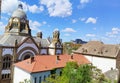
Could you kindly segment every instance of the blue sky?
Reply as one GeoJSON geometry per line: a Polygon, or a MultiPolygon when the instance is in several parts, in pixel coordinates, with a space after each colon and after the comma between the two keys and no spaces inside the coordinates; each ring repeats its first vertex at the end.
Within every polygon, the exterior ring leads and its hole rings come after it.
{"type": "Polygon", "coordinates": [[[30,23],[30,27],[32,30],[32,35],[37,35],[35,34],[39,31],[42,31],[43,33],[43,37],[46,38],[49,36],[52,36],[52,32],[55,30],[59,30],[61,34],[60,33],[60,37],[64,40],[62,41],[68,41],[73,40],[77,38],[79,38],[86,41],[95,40],[101,41],[105,43],[112,44],[119,44],[120,42],[120,0],[33,0],[19,0],[21,1],[15,0],[3,0],[2,5],[2,13],[0,23],[0,34],[3,34],[4,32],[4,28],[7,24],[10,17],[12,13],[17,7],[18,3],[22,2],[23,6],[25,13],[26,11],[27,17],[30,23]]]}

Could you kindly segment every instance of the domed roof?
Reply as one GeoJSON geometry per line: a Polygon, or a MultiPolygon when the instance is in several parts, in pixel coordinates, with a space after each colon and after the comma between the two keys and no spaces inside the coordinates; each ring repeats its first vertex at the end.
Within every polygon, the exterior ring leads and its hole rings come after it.
{"type": "Polygon", "coordinates": [[[26,14],[23,10],[22,4],[19,4],[18,7],[13,13],[11,17],[17,17],[23,19],[27,19],[27,18],[26,14]]]}

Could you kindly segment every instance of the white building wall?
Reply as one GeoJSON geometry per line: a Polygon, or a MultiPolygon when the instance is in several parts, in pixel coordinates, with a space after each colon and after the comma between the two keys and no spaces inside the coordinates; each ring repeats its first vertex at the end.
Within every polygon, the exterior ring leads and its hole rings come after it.
{"type": "Polygon", "coordinates": [[[23,70],[15,66],[14,71],[14,78],[13,76],[14,80],[13,78],[13,83],[20,83],[22,80],[22,83],[25,79],[30,80],[30,74],[27,72],[26,72],[23,70]]]}
{"type": "Polygon", "coordinates": [[[4,48],[2,54],[3,56],[7,54],[8,54],[12,55],[13,53],[13,49],[9,48],[4,48]]]}
{"type": "Polygon", "coordinates": [[[49,54],[51,55],[55,55],[55,49],[49,49],[49,54]]]}
{"type": "Polygon", "coordinates": [[[37,47],[34,43],[24,43],[18,48],[17,53],[22,49],[26,47],[31,47],[34,48],[38,53],[38,48],[37,47]]]}
{"type": "Polygon", "coordinates": [[[115,59],[105,58],[101,57],[87,56],[85,54],[85,56],[93,65],[102,70],[103,73],[109,70],[111,70],[111,68],[115,69],[116,67],[116,60],[115,59]]]}

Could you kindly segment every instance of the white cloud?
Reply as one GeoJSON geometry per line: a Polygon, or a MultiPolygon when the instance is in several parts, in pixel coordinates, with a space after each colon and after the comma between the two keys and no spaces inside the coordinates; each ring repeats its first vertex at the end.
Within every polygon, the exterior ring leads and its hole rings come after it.
{"type": "Polygon", "coordinates": [[[17,7],[19,2],[17,1],[19,0],[13,0],[15,1],[11,0],[2,0],[2,8],[1,6],[2,10],[2,13],[8,13],[9,14],[13,12],[17,7]]]}
{"type": "Polygon", "coordinates": [[[91,2],[93,0],[80,0],[80,5],[77,7],[80,9],[84,8],[86,5],[87,4],[91,2]]]}
{"type": "Polygon", "coordinates": [[[35,5],[30,6],[29,4],[28,8],[30,12],[34,13],[38,13],[43,11],[44,9],[44,7],[43,6],[37,7],[39,6],[35,5]]]}
{"type": "Polygon", "coordinates": [[[30,20],[30,24],[29,22],[30,26],[30,28],[34,31],[41,31],[39,28],[43,25],[37,21],[34,21],[30,20]]]}
{"type": "Polygon", "coordinates": [[[87,19],[83,17],[84,18],[79,18],[80,21],[85,21],[87,19]]]}
{"type": "Polygon", "coordinates": [[[28,11],[32,13],[39,13],[43,11],[44,9],[44,7],[42,6],[38,6],[34,4],[35,5],[30,5],[25,2],[24,2],[17,0],[12,1],[14,0],[3,0],[2,3],[2,13],[5,13],[10,14],[16,9],[17,9],[19,3],[22,3],[23,7],[23,9],[26,13],[28,11]]]}
{"type": "Polygon", "coordinates": [[[63,34],[66,36],[70,36],[70,34],[63,34]]]}
{"type": "Polygon", "coordinates": [[[45,21],[42,22],[43,26],[44,25],[48,23],[45,21]]]}
{"type": "Polygon", "coordinates": [[[0,22],[0,33],[3,33],[5,29],[6,24],[5,24],[2,22],[0,22]]]}
{"type": "Polygon", "coordinates": [[[97,35],[93,34],[86,34],[86,37],[95,37],[97,35]]]}
{"type": "Polygon", "coordinates": [[[85,23],[91,23],[95,24],[97,22],[97,18],[89,17],[86,21],[85,23]]]}
{"type": "Polygon", "coordinates": [[[52,31],[60,31],[58,30],[60,29],[56,28],[52,31]]]}
{"type": "Polygon", "coordinates": [[[90,2],[90,0],[80,0],[81,5],[82,4],[85,4],[90,2]]]}
{"type": "Polygon", "coordinates": [[[72,23],[76,23],[77,21],[78,20],[72,19],[72,23]]]}
{"type": "Polygon", "coordinates": [[[57,17],[55,16],[62,17],[66,17],[71,15],[72,13],[72,5],[69,0],[40,0],[40,2],[41,4],[46,6],[48,10],[49,15],[52,16],[57,17]]]}
{"type": "Polygon", "coordinates": [[[61,31],[65,32],[76,32],[74,29],[70,28],[65,28],[65,29],[61,31]]]}
{"type": "Polygon", "coordinates": [[[118,34],[120,34],[120,28],[114,27],[113,27],[111,31],[112,32],[106,32],[106,36],[111,37],[115,37],[113,38],[117,37],[118,34]]]}

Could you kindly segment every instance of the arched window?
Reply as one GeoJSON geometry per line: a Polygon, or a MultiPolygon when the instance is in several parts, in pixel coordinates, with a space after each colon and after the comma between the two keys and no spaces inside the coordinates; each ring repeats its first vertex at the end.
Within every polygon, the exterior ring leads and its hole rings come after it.
{"type": "Polygon", "coordinates": [[[26,55],[25,55],[23,60],[25,60],[31,57],[32,56],[28,54],[26,55]]]}
{"type": "Polygon", "coordinates": [[[10,56],[7,56],[3,57],[3,65],[2,69],[10,69],[11,65],[11,60],[10,56]]]}
{"type": "Polygon", "coordinates": [[[29,58],[34,56],[33,53],[29,52],[26,52],[22,55],[21,60],[25,60],[29,58]]]}

